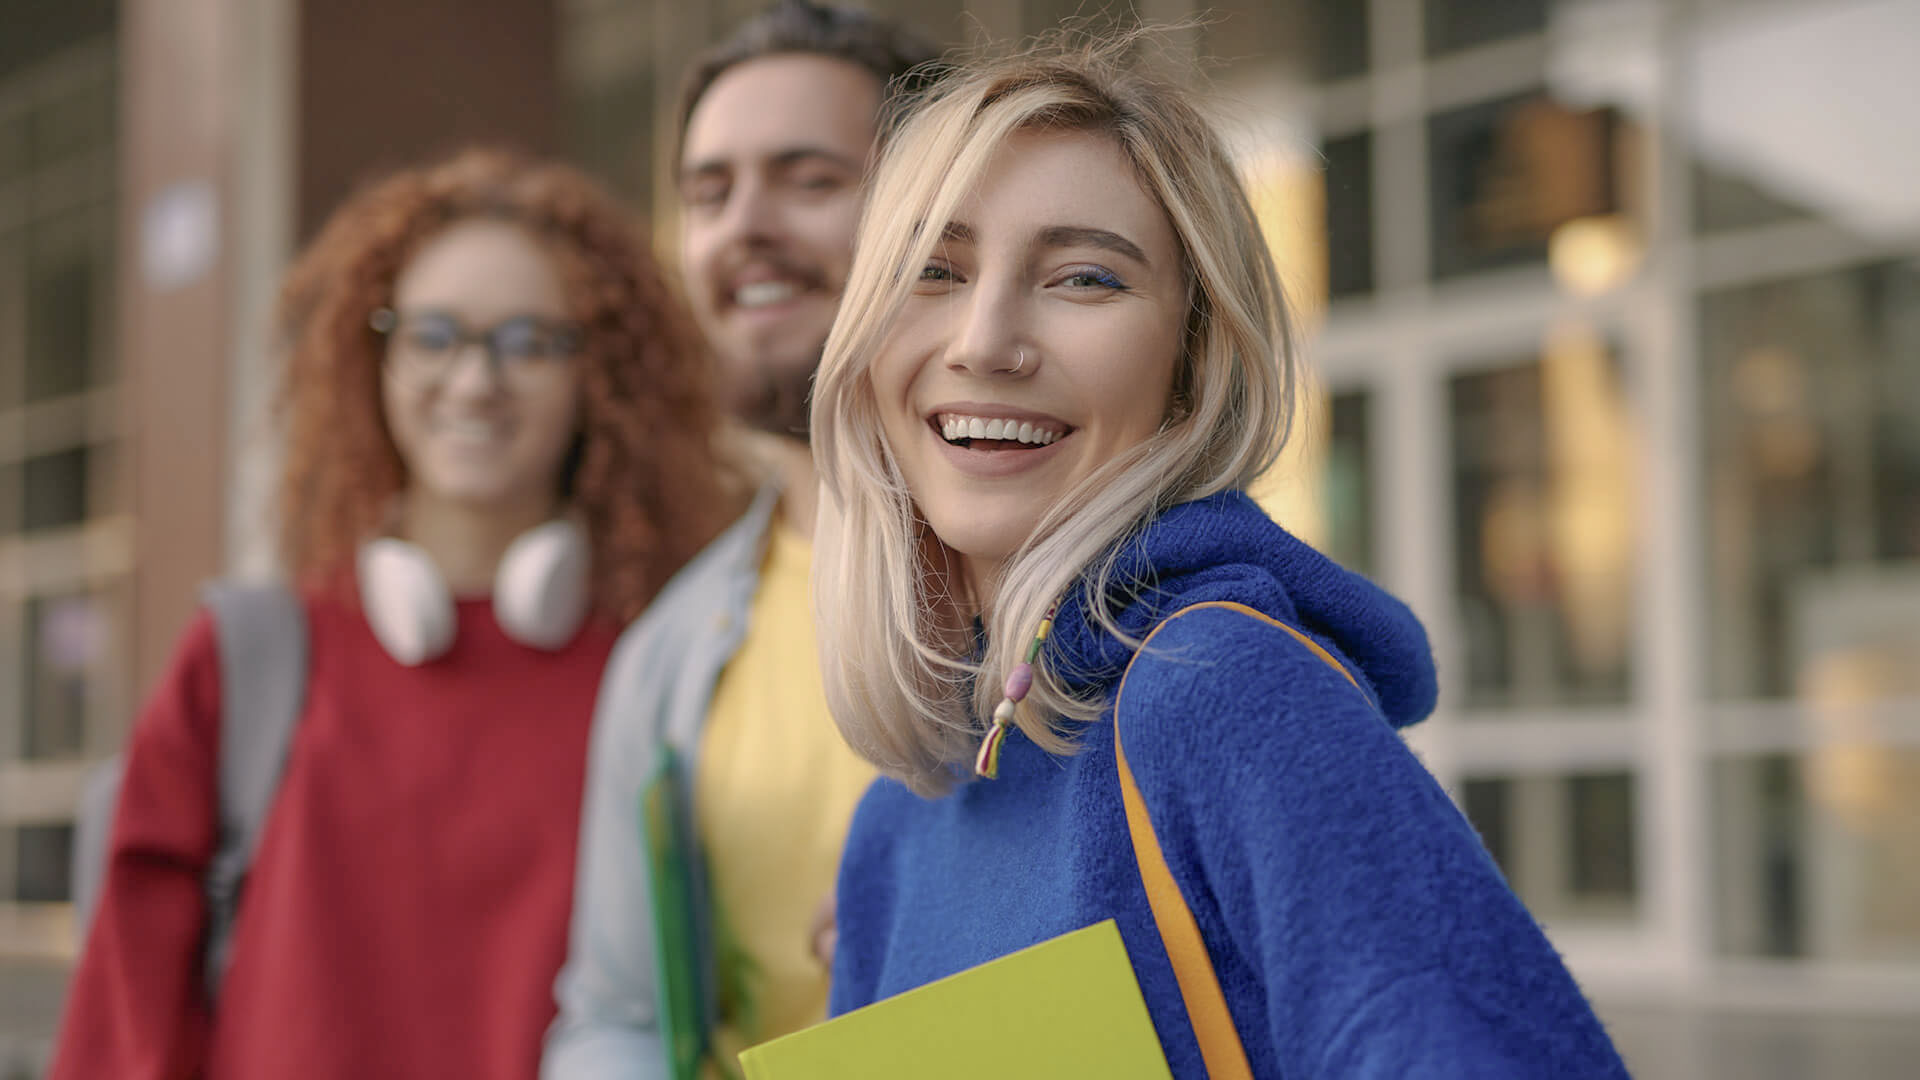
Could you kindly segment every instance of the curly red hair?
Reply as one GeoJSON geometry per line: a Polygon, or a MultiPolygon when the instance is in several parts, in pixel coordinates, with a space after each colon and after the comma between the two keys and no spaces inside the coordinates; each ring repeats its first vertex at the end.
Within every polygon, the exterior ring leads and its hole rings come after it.
{"type": "Polygon", "coordinates": [[[280,398],[288,438],[279,503],[281,557],[299,581],[338,588],[358,546],[382,527],[392,501],[408,485],[407,473],[380,407],[384,341],[368,324],[374,310],[392,304],[395,281],[421,243],[453,223],[473,217],[508,221],[526,228],[552,256],[583,334],[581,431],[567,462],[563,489],[584,521],[592,545],[595,607],[601,615],[623,623],[637,615],[670,577],[739,509],[714,443],[718,414],[711,400],[710,371],[700,338],[628,213],[596,184],[575,169],[495,150],[467,150],[439,163],[398,173],[356,195],[340,208],[289,272],[280,300],[279,325],[288,356],[280,398]]]}

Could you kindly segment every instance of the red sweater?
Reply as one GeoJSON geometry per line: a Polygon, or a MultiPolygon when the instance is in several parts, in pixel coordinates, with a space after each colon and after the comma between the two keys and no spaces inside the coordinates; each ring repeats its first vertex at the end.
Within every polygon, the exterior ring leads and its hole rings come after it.
{"type": "Polygon", "coordinates": [[[506,639],[484,599],[459,602],[457,641],[447,657],[415,669],[404,668],[385,655],[357,610],[311,598],[308,699],[239,910],[227,974],[212,1012],[202,988],[203,871],[215,849],[220,680],[214,627],[205,613],[195,620],[132,734],[102,897],[69,998],[50,1080],[434,1078],[522,1080],[536,1076],[542,1036],[554,1012],[552,984],[565,952],[587,740],[593,701],[615,632],[596,622],[559,654],[540,653],[506,639]]]}

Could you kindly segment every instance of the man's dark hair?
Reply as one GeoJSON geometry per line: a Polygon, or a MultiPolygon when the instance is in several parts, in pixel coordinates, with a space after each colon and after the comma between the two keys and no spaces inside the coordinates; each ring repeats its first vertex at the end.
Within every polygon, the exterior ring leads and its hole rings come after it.
{"type": "Polygon", "coordinates": [[[932,62],[938,54],[933,46],[903,25],[865,11],[817,4],[804,0],[780,0],[774,6],[740,26],[735,32],[701,54],[689,69],[682,86],[675,154],[679,155],[693,111],[713,83],[730,68],[755,59],[784,54],[808,54],[846,61],[871,72],[882,85],[883,93],[915,90],[938,74],[932,62]]]}

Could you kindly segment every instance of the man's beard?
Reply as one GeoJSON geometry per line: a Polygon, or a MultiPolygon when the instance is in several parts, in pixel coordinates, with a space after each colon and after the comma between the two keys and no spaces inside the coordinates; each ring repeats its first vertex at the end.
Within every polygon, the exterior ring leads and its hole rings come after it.
{"type": "Polygon", "coordinates": [[[815,363],[803,369],[760,368],[735,380],[730,395],[730,403],[735,416],[753,429],[782,437],[805,441],[810,437],[810,392],[818,360],[816,355],[815,363]]]}

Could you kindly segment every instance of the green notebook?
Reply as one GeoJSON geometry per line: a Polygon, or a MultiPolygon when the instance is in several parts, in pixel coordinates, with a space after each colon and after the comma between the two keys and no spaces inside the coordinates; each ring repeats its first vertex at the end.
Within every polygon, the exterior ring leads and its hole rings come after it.
{"type": "Polygon", "coordinates": [[[748,1080],[983,1080],[1021,1080],[1025,1078],[1100,1077],[1104,1080],[1170,1080],[1170,1074],[1115,923],[1107,920],[868,1006],[816,1026],[746,1050],[739,1056],[748,1080]]]}
{"type": "Polygon", "coordinates": [[[641,791],[640,812],[654,918],[654,949],[658,1021],[671,1080],[697,1080],[712,1030],[707,982],[711,968],[705,948],[706,907],[697,857],[697,840],[693,828],[689,786],[681,757],[670,745],[660,745],[655,773],[641,791]]]}

